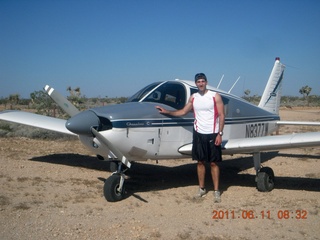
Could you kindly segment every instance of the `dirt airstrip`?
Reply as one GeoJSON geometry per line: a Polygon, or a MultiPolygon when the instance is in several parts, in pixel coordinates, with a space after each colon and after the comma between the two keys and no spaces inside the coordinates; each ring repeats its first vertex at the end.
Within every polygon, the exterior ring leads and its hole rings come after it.
{"type": "MultiPolygon", "coordinates": [[[[189,159],[177,160],[137,162],[127,173],[129,178],[126,182],[127,196],[124,200],[115,203],[107,202],[103,196],[103,181],[111,174],[108,163],[99,161],[77,141],[58,140],[54,141],[23,138],[0,138],[0,240],[17,239],[230,239],[320,239],[320,146],[308,149],[294,149],[262,154],[263,166],[270,166],[274,171],[276,176],[275,189],[269,193],[258,192],[255,186],[255,174],[251,157],[247,155],[224,156],[224,160],[221,166],[221,179],[222,203],[214,204],[211,190],[205,198],[196,201],[193,197],[197,190],[196,164],[189,159]]],[[[310,109],[281,109],[282,120],[320,121],[320,108],[310,109]]],[[[320,128],[308,127],[287,126],[280,129],[280,134],[292,132],[313,131],[320,131],[320,128]]],[[[210,190],[212,186],[209,174],[207,174],[207,186],[210,190]]]]}

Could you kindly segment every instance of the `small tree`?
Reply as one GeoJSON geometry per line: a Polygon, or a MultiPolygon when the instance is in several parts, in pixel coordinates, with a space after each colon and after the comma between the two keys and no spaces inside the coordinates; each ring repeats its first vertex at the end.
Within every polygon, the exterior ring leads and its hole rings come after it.
{"type": "Polygon", "coordinates": [[[66,90],[70,93],[70,96],[67,97],[68,100],[79,109],[83,109],[85,107],[80,104],[83,104],[85,101],[85,96],[81,95],[81,92],[80,87],[77,87],[73,89],[72,89],[70,85],[66,90]]]}
{"type": "Polygon", "coordinates": [[[307,85],[303,87],[299,90],[299,93],[303,95],[303,96],[307,102],[307,106],[309,106],[309,95],[312,89],[312,88],[307,85]]]}
{"type": "Polygon", "coordinates": [[[249,94],[250,96],[251,91],[248,89],[244,91],[244,96],[242,98],[250,102],[251,100],[249,94]]]}
{"type": "Polygon", "coordinates": [[[33,106],[37,111],[38,114],[49,116],[55,116],[55,109],[56,107],[54,103],[50,97],[48,96],[46,92],[42,91],[35,91],[30,94],[31,101],[33,106]],[[53,114],[52,112],[53,110],[53,114]]]}
{"type": "Polygon", "coordinates": [[[10,108],[13,109],[13,105],[17,105],[19,103],[20,99],[20,95],[18,94],[11,94],[8,99],[11,104],[10,108]]]}

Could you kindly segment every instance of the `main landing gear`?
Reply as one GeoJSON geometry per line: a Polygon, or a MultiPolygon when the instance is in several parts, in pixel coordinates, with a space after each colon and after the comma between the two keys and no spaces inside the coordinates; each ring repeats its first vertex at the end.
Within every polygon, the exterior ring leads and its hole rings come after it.
{"type": "Polygon", "coordinates": [[[257,189],[262,192],[268,192],[274,189],[274,174],[273,170],[269,167],[262,167],[261,169],[261,153],[259,152],[253,154],[254,165],[257,175],[256,173],[256,177],[257,189]]]}

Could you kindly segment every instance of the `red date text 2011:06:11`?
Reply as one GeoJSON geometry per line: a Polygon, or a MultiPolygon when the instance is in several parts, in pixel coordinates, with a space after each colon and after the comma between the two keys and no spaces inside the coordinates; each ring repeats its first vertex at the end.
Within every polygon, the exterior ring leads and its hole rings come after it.
{"type": "Polygon", "coordinates": [[[278,210],[275,215],[272,215],[271,211],[269,210],[263,210],[259,212],[255,212],[254,210],[241,210],[236,212],[235,210],[213,210],[213,214],[212,219],[270,219],[273,217],[281,220],[282,219],[307,219],[307,211],[305,210],[297,210],[293,211],[285,210],[278,210]]]}

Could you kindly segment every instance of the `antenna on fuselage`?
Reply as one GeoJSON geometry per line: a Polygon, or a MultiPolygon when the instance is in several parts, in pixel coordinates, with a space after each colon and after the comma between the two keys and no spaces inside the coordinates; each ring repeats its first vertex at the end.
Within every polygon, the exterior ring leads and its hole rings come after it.
{"type": "Polygon", "coordinates": [[[234,87],[240,78],[240,75],[238,78],[232,86],[228,92],[229,94],[231,91],[234,87]]]}
{"type": "Polygon", "coordinates": [[[224,77],[224,73],[221,78],[217,87],[218,90],[219,88],[219,87],[224,77]]]}

